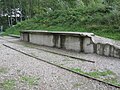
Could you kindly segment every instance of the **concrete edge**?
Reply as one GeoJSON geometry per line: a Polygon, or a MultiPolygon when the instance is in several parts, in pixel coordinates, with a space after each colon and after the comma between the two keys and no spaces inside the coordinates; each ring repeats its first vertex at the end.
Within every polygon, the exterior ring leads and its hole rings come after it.
{"type": "Polygon", "coordinates": [[[9,34],[8,36],[18,38],[20,38],[20,35],[9,34]]]}
{"type": "Polygon", "coordinates": [[[80,32],[72,32],[58,31],[52,31],[38,30],[23,30],[19,32],[22,33],[42,33],[55,34],[60,34],[65,35],[63,34],[68,35],[76,35],[79,36],[77,35],[89,37],[94,36],[94,33],[80,32]]]}

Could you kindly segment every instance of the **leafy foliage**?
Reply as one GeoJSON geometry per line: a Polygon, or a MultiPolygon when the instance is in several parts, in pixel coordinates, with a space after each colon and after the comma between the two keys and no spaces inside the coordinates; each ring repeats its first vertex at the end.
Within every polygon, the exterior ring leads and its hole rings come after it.
{"type": "MultiPolygon", "coordinates": [[[[18,32],[19,30],[30,29],[39,29],[54,30],[73,31],[92,32],[98,35],[106,37],[115,39],[120,40],[120,1],[118,0],[33,0],[28,1],[24,0],[21,0],[22,6],[21,6],[23,11],[22,11],[24,16],[26,17],[30,17],[33,19],[29,19],[24,22],[19,23],[15,26],[7,30],[8,34],[10,32],[19,34],[18,32]],[[11,31],[8,32],[8,30],[13,30],[11,31]],[[32,2],[32,6],[31,8],[31,4],[32,2]]],[[[20,4],[20,1],[18,0],[19,2],[20,4]]],[[[16,1],[17,3],[17,0],[16,1]]]]}

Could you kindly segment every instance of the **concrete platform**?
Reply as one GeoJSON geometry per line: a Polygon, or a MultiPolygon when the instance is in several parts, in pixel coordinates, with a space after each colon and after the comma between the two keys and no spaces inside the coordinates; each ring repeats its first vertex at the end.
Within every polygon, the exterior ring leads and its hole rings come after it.
{"type": "Polygon", "coordinates": [[[97,36],[92,33],[72,32],[64,32],[48,31],[32,30],[24,30],[26,31],[21,31],[21,40],[29,42],[40,45],[54,47],[63,49],[68,50],[79,52],[90,53],[97,53],[95,54],[111,57],[120,58],[120,41],[117,41],[101,37],[97,36]]]}

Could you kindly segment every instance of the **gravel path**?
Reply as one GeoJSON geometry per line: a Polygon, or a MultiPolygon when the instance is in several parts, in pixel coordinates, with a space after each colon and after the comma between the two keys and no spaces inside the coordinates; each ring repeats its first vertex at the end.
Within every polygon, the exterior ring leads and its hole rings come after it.
{"type": "MultiPolygon", "coordinates": [[[[0,90],[120,90],[120,89],[115,88],[103,83],[88,79],[88,78],[74,74],[70,72],[59,68],[54,66],[38,60],[27,56],[18,52],[8,48],[2,45],[4,43],[13,46],[13,47],[28,53],[37,57],[43,58],[51,62],[62,65],[65,67],[71,67],[75,68],[75,66],[82,68],[83,66],[83,69],[81,70],[89,71],[92,65],[93,67],[91,68],[95,67],[93,63],[87,62],[79,61],[75,59],[71,59],[71,58],[53,54],[35,49],[33,48],[24,47],[24,46],[11,43],[8,42],[4,40],[0,39],[0,90]]],[[[16,39],[12,40],[10,37],[9,40],[16,41],[16,39]]],[[[114,61],[113,65],[116,62],[118,62],[113,60],[114,61]]],[[[118,67],[117,64],[116,67],[118,67]]]]}

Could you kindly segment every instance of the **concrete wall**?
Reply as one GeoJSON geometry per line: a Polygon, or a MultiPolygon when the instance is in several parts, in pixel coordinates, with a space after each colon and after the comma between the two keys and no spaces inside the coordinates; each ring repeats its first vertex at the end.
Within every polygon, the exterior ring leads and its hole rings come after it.
{"type": "Polygon", "coordinates": [[[64,49],[78,52],[91,53],[95,53],[99,55],[108,56],[113,57],[120,58],[120,48],[115,46],[108,43],[108,44],[99,43],[95,43],[93,39],[92,40],[92,35],[94,34],[87,33],[67,32],[55,32],[39,31],[22,31],[21,34],[21,40],[29,42],[40,45],[48,46],[53,47],[64,49]]]}
{"type": "MultiPolygon", "coordinates": [[[[29,42],[40,45],[48,46],[53,47],[64,49],[69,50],[80,52],[81,52],[82,48],[86,48],[89,47],[87,48],[91,47],[86,45],[86,47],[82,47],[83,45],[82,46],[80,37],[76,36],[64,35],[56,34],[58,35],[54,34],[46,34],[34,33],[30,33],[29,36],[30,40],[29,38],[29,42]]],[[[22,37],[24,38],[24,41],[26,41],[26,37],[22,37]]],[[[86,53],[89,52],[85,49],[84,49],[86,53]]],[[[85,42],[87,41],[84,41],[84,44],[87,44],[89,44],[85,42]]],[[[89,51],[90,53],[90,50],[89,51]]]]}
{"type": "Polygon", "coordinates": [[[54,46],[53,39],[53,35],[41,34],[29,34],[30,41],[29,42],[36,44],[42,45],[49,46],[53,47],[54,46]]]}
{"type": "Polygon", "coordinates": [[[81,46],[80,39],[79,37],[67,36],[66,35],[64,39],[66,40],[63,42],[62,43],[64,44],[64,48],[68,50],[71,50],[79,52],[81,51],[81,47],[79,46],[81,46]]]}
{"type": "Polygon", "coordinates": [[[100,55],[113,57],[120,58],[120,48],[109,44],[103,44],[99,43],[95,45],[97,45],[97,54],[100,55]]]}
{"type": "Polygon", "coordinates": [[[29,33],[21,33],[20,36],[21,40],[29,42],[29,33]]]}

